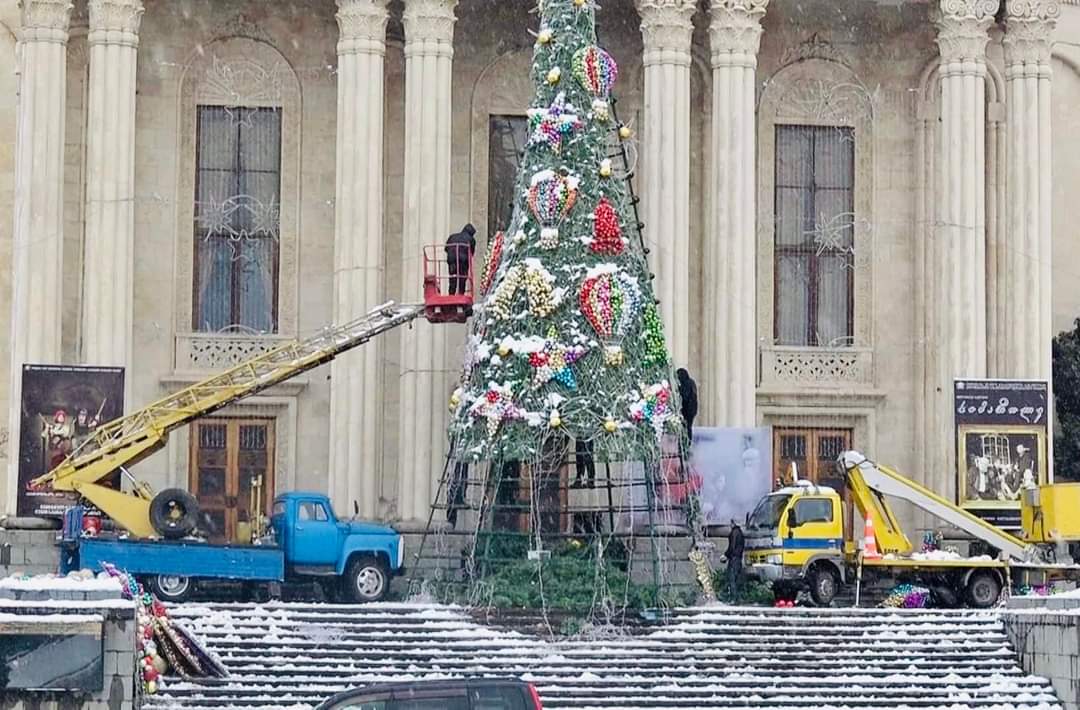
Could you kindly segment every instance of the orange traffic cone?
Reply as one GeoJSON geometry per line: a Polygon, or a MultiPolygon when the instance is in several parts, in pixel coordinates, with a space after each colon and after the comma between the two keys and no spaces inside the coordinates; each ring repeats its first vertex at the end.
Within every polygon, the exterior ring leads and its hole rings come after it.
{"type": "Polygon", "coordinates": [[[869,515],[865,521],[863,559],[881,559],[882,556],[877,547],[876,542],[876,538],[873,527],[872,519],[869,515]]]}

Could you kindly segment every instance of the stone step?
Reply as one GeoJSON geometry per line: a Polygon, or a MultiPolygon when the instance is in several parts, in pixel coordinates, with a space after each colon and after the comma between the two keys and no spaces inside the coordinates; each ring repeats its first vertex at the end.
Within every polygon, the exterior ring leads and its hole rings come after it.
{"type": "Polygon", "coordinates": [[[993,612],[860,609],[785,609],[718,607],[674,609],[616,630],[599,628],[577,637],[554,637],[548,632],[570,616],[518,611],[476,615],[457,607],[386,604],[360,606],[276,603],[268,606],[237,604],[190,605],[173,608],[173,616],[193,630],[230,670],[230,678],[199,685],[167,679],[164,692],[149,699],[146,708],[310,708],[335,692],[363,684],[428,677],[515,676],[534,682],[548,708],[803,708],[995,708],[1055,710],[1060,708],[1047,681],[1026,675],[1019,666],[999,620],[993,612]],[[480,623],[473,616],[495,620],[492,625],[480,623]],[[541,627],[541,633],[522,632],[528,627],[541,627]]]}

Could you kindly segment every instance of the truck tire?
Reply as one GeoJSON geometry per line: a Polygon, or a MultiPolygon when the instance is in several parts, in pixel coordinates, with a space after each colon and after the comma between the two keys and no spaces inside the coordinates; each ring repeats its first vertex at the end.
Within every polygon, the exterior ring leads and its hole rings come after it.
{"type": "Polygon", "coordinates": [[[807,579],[810,595],[817,606],[826,607],[830,605],[839,591],[839,580],[835,570],[828,565],[819,563],[810,569],[807,579]]]}
{"type": "Polygon", "coordinates": [[[187,600],[190,596],[194,586],[192,579],[185,576],[161,574],[150,577],[147,582],[150,590],[158,599],[164,602],[179,603],[187,600]]]}
{"type": "Polygon", "coordinates": [[[979,571],[972,574],[968,581],[966,589],[968,601],[973,608],[983,609],[993,607],[1000,597],[1002,586],[996,575],[988,571],[979,571]]]}
{"type": "Polygon", "coordinates": [[[178,539],[188,536],[196,529],[198,514],[198,504],[195,498],[188,492],[180,489],[167,489],[155,495],[150,505],[150,521],[155,530],[163,537],[167,539],[178,539]]]}
{"type": "Polygon", "coordinates": [[[346,598],[357,603],[364,603],[378,601],[384,597],[389,588],[389,576],[385,563],[374,557],[366,556],[354,559],[349,565],[343,580],[343,591],[346,598]]]}

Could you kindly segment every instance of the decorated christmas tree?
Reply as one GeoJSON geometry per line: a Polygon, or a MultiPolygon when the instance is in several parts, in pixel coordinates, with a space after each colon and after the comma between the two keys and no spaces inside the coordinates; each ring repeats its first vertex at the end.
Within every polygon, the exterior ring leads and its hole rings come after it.
{"type": "MultiPolygon", "coordinates": [[[[507,573],[504,563],[525,559],[525,550],[556,552],[571,545],[575,554],[603,562],[597,569],[604,573],[616,542],[624,561],[633,553],[624,538],[647,535],[654,568],[663,554],[655,539],[658,525],[686,525],[685,430],[637,217],[626,150],[633,133],[617,120],[612,92],[618,76],[616,61],[597,44],[595,0],[541,0],[532,71],[536,92],[529,112],[528,141],[519,167],[512,220],[491,238],[478,281],[477,303],[467,342],[461,386],[452,394],[451,452],[440,496],[449,521],[457,523],[459,509],[471,512],[465,527],[475,535],[464,551],[469,577],[507,573]],[[589,480],[567,481],[574,467],[589,480]]],[[[658,570],[647,576],[659,582],[658,570]]],[[[550,559],[533,553],[530,560],[550,559]]]]}

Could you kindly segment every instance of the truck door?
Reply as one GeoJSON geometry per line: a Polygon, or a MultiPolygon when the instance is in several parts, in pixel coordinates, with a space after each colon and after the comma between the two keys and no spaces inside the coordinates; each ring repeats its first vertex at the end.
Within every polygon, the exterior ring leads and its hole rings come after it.
{"type": "Polygon", "coordinates": [[[802,565],[814,555],[826,551],[839,549],[842,536],[841,522],[836,515],[837,510],[831,497],[802,497],[796,501],[793,509],[795,521],[794,538],[789,544],[785,542],[785,564],[802,565]]]}
{"type": "Polygon", "coordinates": [[[340,533],[336,522],[331,515],[324,502],[319,500],[302,500],[297,503],[297,509],[292,538],[290,561],[295,565],[332,565],[336,563],[340,550],[340,533]]]}

